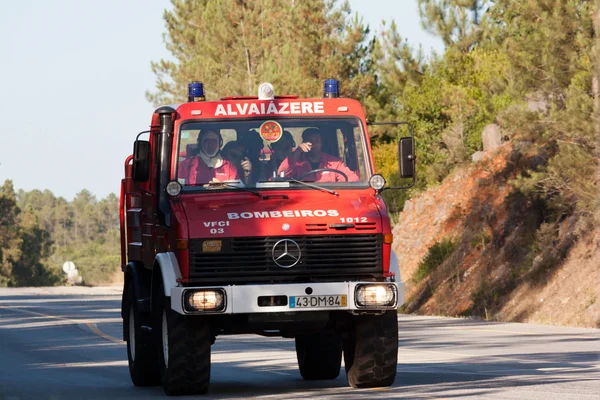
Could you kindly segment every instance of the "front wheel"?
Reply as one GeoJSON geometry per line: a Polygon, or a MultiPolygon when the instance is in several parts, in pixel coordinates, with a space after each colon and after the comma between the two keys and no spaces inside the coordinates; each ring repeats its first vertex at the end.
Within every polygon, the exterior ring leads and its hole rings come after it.
{"type": "Polygon", "coordinates": [[[151,322],[152,321],[151,314],[138,312],[137,301],[134,290],[133,285],[129,284],[126,295],[125,314],[123,321],[123,329],[125,334],[127,349],[129,370],[132,381],[136,386],[155,386],[161,384],[157,348],[155,342],[152,337],[151,322]]]}
{"type": "Polygon", "coordinates": [[[181,395],[204,394],[208,391],[210,379],[211,347],[213,340],[211,328],[205,319],[199,316],[182,316],[171,310],[170,305],[170,298],[163,295],[159,300],[158,309],[155,315],[155,328],[158,332],[160,351],[159,363],[161,367],[161,377],[164,390],[167,395],[181,395]]]}
{"type": "Polygon", "coordinates": [[[391,387],[395,380],[397,366],[398,348],[398,334],[397,311],[393,310],[380,315],[355,316],[354,321],[354,327],[348,332],[343,341],[344,360],[349,385],[355,388],[391,387]]]}

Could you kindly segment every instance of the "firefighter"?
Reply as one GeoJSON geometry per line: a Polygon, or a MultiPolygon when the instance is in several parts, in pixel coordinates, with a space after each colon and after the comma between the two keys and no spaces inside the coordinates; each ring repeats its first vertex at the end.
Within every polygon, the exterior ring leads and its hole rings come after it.
{"type": "Polygon", "coordinates": [[[265,180],[265,177],[262,163],[260,161],[261,154],[264,144],[260,134],[255,130],[250,130],[246,132],[242,132],[238,137],[238,140],[243,146],[245,150],[245,156],[239,165],[243,172],[243,179],[245,184],[253,184],[261,180],[265,180]]]}
{"type": "Polygon", "coordinates": [[[272,152],[269,161],[266,163],[264,168],[265,172],[265,176],[269,179],[273,177],[275,171],[277,176],[279,176],[280,169],[279,168],[284,160],[292,153],[293,149],[296,145],[292,135],[288,130],[284,130],[281,138],[269,146],[272,152]]]}
{"type": "Polygon", "coordinates": [[[239,179],[239,173],[235,165],[224,159],[221,154],[221,148],[223,141],[220,133],[213,130],[204,130],[199,133],[197,141],[197,155],[182,162],[179,167],[179,178],[184,178],[187,185],[203,184],[211,182],[220,182],[228,180],[235,180],[239,179]]]}
{"type": "Polygon", "coordinates": [[[247,156],[248,151],[244,143],[239,140],[231,141],[226,144],[221,151],[223,158],[233,164],[238,170],[238,174],[242,179],[245,184],[251,183],[252,167],[254,166],[247,156]]]}
{"type": "MultiPolygon", "coordinates": [[[[340,159],[322,151],[322,132],[315,128],[308,128],[302,134],[303,143],[300,144],[287,160],[284,160],[279,168],[280,171],[284,171],[286,177],[298,179],[309,172],[318,169],[326,168],[341,171],[348,177],[347,182],[355,182],[360,180],[357,174],[346,166],[340,159]]],[[[304,179],[317,182],[346,182],[345,178],[340,174],[333,171],[324,171],[308,174],[304,179]]]]}

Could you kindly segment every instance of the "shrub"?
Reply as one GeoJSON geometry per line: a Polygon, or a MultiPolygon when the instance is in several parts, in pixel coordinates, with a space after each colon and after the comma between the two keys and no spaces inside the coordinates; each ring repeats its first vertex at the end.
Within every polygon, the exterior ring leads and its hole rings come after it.
{"type": "Polygon", "coordinates": [[[436,243],[429,249],[428,253],[420,263],[416,272],[413,278],[416,282],[420,282],[424,278],[432,272],[448,258],[454,251],[456,247],[456,243],[450,239],[446,239],[436,243]]]}

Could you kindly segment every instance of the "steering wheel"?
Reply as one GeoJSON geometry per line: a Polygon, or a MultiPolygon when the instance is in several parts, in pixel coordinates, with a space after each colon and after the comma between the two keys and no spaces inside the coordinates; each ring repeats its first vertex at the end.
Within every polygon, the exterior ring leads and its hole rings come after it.
{"type": "Polygon", "coordinates": [[[319,169],[314,169],[307,172],[298,178],[297,179],[301,181],[303,178],[309,175],[327,171],[334,172],[343,176],[344,177],[346,182],[348,182],[348,176],[343,172],[339,170],[331,168],[317,168],[319,169]]]}

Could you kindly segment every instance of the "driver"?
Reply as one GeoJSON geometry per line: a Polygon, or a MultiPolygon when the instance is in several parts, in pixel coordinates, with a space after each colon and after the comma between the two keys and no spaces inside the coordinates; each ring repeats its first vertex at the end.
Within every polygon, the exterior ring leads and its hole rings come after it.
{"type": "MultiPolygon", "coordinates": [[[[308,128],[302,134],[302,142],[290,156],[281,163],[278,171],[284,171],[286,177],[298,179],[311,171],[324,168],[337,170],[346,174],[348,178],[348,182],[355,182],[360,180],[357,174],[349,168],[339,159],[322,151],[322,134],[317,128],[308,128]]],[[[346,182],[345,178],[340,174],[333,171],[323,171],[306,175],[304,179],[317,182],[346,182]]]]}
{"type": "Polygon", "coordinates": [[[213,130],[202,130],[198,136],[198,152],[197,156],[186,160],[180,164],[179,173],[179,178],[185,179],[186,184],[202,184],[210,182],[219,182],[239,179],[238,169],[232,164],[221,156],[220,149],[223,141],[221,135],[213,130]]]}

